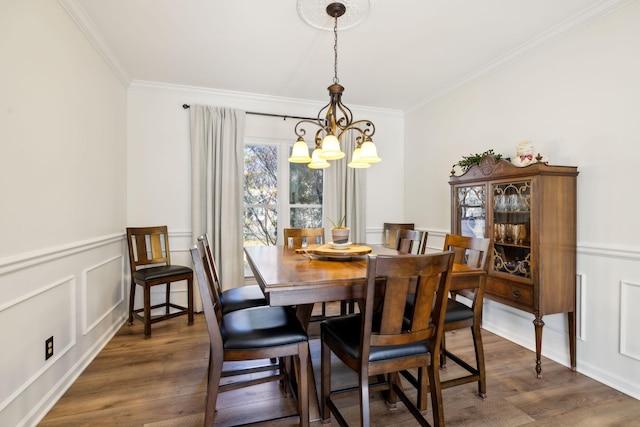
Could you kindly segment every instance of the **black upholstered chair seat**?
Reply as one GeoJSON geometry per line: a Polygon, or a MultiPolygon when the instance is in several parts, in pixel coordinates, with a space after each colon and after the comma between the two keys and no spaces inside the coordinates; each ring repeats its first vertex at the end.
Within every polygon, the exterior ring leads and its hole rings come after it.
{"type": "MultiPolygon", "coordinates": [[[[473,309],[465,304],[456,300],[449,298],[447,303],[445,315],[445,324],[473,318],[474,314],[473,309]]],[[[410,312],[413,308],[414,300],[414,295],[409,295],[407,298],[407,305],[405,311],[405,316],[408,317],[410,312]]]]}
{"type": "Polygon", "coordinates": [[[220,297],[224,315],[231,312],[257,306],[263,306],[267,305],[266,299],[261,289],[258,285],[250,285],[230,289],[223,291],[220,297]]]}
{"type": "Polygon", "coordinates": [[[160,280],[184,274],[192,274],[192,269],[188,267],[179,265],[167,265],[163,266],[159,266],[141,269],[133,273],[134,280],[145,281],[151,281],[160,280]]]}
{"type": "Polygon", "coordinates": [[[449,299],[447,305],[445,317],[445,324],[473,318],[474,312],[472,308],[456,300],[449,299]]]}
{"type": "MultiPolygon", "coordinates": [[[[360,351],[361,331],[361,314],[355,314],[326,320],[321,323],[321,330],[325,337],[334,341],[351,357],[355,359],[359,358],[360,351]]],[[[428,353],[427,342],[421,342],[404,345],[379,347],[373,346],[370,349],[370,354],[369,361],[373,362],[388,359],[399,358],[421,354],[428,353]]],[[[371,329],[375,331],[380,329],[380,316],[374,315],[371,329]]]]}
{"type": "Polygon", "coordinates": [[[221,324],[221,332],[224,349],[247,349],[277,346],[307,341],[307,334],[291,307],[281,307],[259,306],[236,311],[224,315],[221,324]]]}

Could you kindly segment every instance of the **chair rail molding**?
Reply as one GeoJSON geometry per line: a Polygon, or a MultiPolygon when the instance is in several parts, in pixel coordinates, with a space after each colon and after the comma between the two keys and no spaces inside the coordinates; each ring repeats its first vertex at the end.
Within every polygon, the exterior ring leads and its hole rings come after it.
{"type": "Polygon", "coordinates": [[[33,266],[96,248],[120,241],[124,240],[125,234],[122,232],[101,236],[86,240],[71,243],[16,255],[11,257],[7,257],[0,259],[0,276],[33,266]]]}

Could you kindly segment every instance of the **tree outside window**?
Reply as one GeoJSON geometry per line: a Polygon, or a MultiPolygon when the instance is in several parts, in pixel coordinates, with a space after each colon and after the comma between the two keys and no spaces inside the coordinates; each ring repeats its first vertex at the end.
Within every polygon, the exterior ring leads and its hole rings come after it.
{"type": "Polygon", "coordinates": [[[287,144],[262,144],[249,143],[245,144],[244,161],[245,174],[244,195],[245,212],[244,219],[244,241],[246,246],[259,245],[276,245],[278,234],[286,227],[306,228],[322,226],[322,212],[323,174],[322,170],[309,169],[306,164],[287,163],[288,152],[292,148],[287,144]],[[288,193],[288,197],[282,196],[288,193]]]}

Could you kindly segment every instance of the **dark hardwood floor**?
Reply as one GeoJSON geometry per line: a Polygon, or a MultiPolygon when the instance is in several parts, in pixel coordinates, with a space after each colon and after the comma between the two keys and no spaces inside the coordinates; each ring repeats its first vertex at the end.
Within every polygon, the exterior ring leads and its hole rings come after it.
{"type": "MultiPolygon", "coordinates": [[[[152,325],[152,339],[144,340],[142,322],[124,326],[39,424],[43,426],[84,426],[107,425],[130,426],[199,426],[203,425],[208,355],[208,337],[203,316],[197,314],[195,324],[189,327],[184,316],[152,325]]],[[[535,379],[535,353],[483,330],[488,380],[486,400],[476,398],[476,384],[467,384],[443,391],[446,425],[453,426],[640,426],[640,401],[628,396],[543,357],[543,379],[535,379]]],[[[295,412],[293,399],[283,397],[276,382],[219,394],[216,425],[226,426],[254,421],[266,417],[295,412]]],[[[380,395],[371,395],[373,426],[412,426],[418,425],[400,402],[394,411],[388,410],[380,395]]],[[[464,331],[447,334],[447,345],[451,349],[471,356],[470,335],[464,331]]],[[[352,425],[358,425],[358,402],[355,396],[340,400],[339,406],[352,425]]],[[[311,340],[311,349],[319,382],[319,340],[311,340]]],[[[345,370],[335,381],[352,381],[356,378],[345,370]]],[[[442,378],[456,373],[455,365],[450,363],[448,369],[441,372],[442,378]]],[[[431,422],[430,410],[426,418],[431,422]]]]}

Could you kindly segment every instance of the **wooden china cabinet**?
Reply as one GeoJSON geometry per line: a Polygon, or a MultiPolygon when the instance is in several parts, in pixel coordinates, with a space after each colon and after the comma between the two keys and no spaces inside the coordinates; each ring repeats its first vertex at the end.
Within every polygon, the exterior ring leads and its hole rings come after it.
{"type": "Polygon", "coordinates": [[[569,344],[571,369],[576,370],[576,325],[575,320],[576,290],[576,181],[578,173],[576,167],[552,166],[539,162],[523,167],[517,167],[505,160],[497,160],[492,156],[486,156],[462,175],[450,177],[451,197],[452,233],[493,239],[493,261],[490,265],[484,297],[533,314],[536,344],[536,375],[541,378],[541,346],[544,314],[568,313],[569,344]]]}

